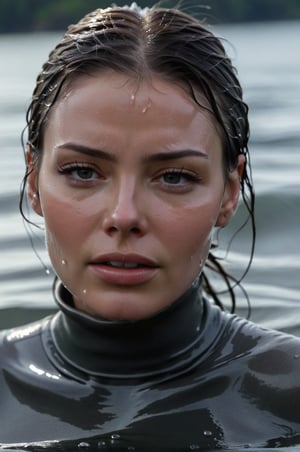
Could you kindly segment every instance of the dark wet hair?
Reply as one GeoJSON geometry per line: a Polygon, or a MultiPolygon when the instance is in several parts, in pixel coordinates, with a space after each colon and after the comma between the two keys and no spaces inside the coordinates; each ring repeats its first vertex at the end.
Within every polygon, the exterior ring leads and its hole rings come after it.
{"type": "MultiPolygon", "coordinates": [[[[248,117],[248,108],[243,100],[241,87],[230,59],[225,52],[222,42],[197,19],[176,9],[154,8],[141,9],[134,4],[130,7],[116,7],[95,10],[83,18],[76,24],[70,26],[62,39],[53,50],[37,78],[36,86],[27,113],[28,143],[37,165],[41,161],[43,150],[43,133],[49,112],[64,90],[73,80],[84,74],[93,74],[110,69],[141,79],[152,74],[156,74],[172,82],[181,84],[197,104],[204,108],[197,98],[197,93],[201,92],[206,96],[210,111],[214,116],[222,133],[224,169],[225,175],[237,166],[238,156],[242,153],[246,158],[246,164],[241,179],[241,194],[246,207],[252,228],[252,244],[248,269],[252,259],[255,240],[254,198],[248,149],[249,130],[248,117]]],[[[201,276],[203,290],[212,297],[216,304],[223,308],[218,292],[214,288],[209,276],[211,271],[217,273],[224,281],[231,298],[233,311],[235,307],[235,287],[241,283],[230,276],[214,253],[212,248],[201,276]]],[[[21,213],[25,217],[22,207],[25,188],[29,169],[27,168],[20,200],[21,213]]]]}

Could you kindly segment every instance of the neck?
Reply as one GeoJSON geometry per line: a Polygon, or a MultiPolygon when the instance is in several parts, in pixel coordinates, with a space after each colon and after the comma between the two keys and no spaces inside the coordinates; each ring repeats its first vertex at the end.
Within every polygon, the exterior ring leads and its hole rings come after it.
{"type": "Polygon", "coordinates": [[[196,284],[192,285],[184,294],[165,310],[148,319],[136,321],[111,321],[98,319],[74,309],[70,293],[60,284],[56,291],[56,299],[61,311],[52,321],[52,336],[61,357],[78,370],[93,375],[122,378],[132,378],[159,374],[174,370],[192,356],[192,352],[199,344],[202,319],[203,304],[196,284]]]}

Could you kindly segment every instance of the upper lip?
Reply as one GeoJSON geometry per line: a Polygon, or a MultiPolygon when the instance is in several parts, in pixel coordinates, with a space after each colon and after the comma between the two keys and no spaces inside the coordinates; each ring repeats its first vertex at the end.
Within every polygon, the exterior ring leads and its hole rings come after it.
{"type": "Polygon", "coordinates": [[[134,253],[130,253],[126,254],[115,252],[111,252],[113,253],[108,253],[100,255],[94,258],[94,259],[89,263],[94,265],[98,264],[102,264],[106,262],[110,262],[112,261],[116,262],[129,263],[134,263],[150,267],[158,267],[157,263],[151,259],[142,255],[141,255],[134,253]]]}

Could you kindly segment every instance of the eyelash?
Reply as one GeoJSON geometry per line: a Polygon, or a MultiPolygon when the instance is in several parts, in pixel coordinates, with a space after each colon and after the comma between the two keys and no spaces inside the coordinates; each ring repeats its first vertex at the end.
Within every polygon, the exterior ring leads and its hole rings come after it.
{"type": "MultiPolygon", "coordinates": [[[[167,186],[170,190],[179,191],[183,189],[192,184],[199,183],[203,180],[198,174],[192,173],[188,171],[183,168],[180,169],[176,168],[167,169],[154,178],[160,182],[163,186],[167,186]],[[168,176],[176,176],[180,178],[183,177],[186,179],[185,182],[175,183],[164,181],[161,179],[168,176]]],[[[82,184],[91,184],[97,179],[101,178],[94,167],[85,163],[81,163],[76,162],[58,167],[59,174],[65,175],[70,178],[72,178],[73,183],[82,184]],[[84,170],[90,171],[97,175],[97,177],[87,178],[80,178],[77,173],[77,177],[71,174],[74,172],[84,170]]]]}
{"type": "MultiPolygon", "coordinates": [[[[165,171],[159,176],[160,178],[165,176],[172,175],[183,177],[189,182],[187,183],[197,183],[201,182],[202,178],[198,175],[194,173],[192,173],[182,168],[183,169],[169,169],[165,171]]],[[[178,184],[166,183],[169,185],[174,185],[174,187],[179,186],[184,184],[178,184]]]]}
{"type": "Polygon", "coordinates": [[[91,178],[83,178],[77,177],[77,178],[72,175],[73,172],[83,170],[94,172],[94,174],[97,174],[98,178],[100,177],[97,172],[95,168],[88,164],[75,162],[70,164],[58,167],[58,170],[59,174],[65,175],[73,178],[77,183],[83,182],[87,183],[92,181],[96,178],[95,177],[91,178]]]}

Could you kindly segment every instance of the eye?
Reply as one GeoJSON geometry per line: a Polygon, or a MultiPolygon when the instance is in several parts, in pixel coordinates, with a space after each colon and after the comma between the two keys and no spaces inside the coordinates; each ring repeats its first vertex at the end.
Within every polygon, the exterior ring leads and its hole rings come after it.
{"type": "Polygon", "coordinates": [[[65,175],[71,179],[76,182],[89,182],[99,178],[100,177],[96,170],[91,166],[86,164],[76,163],[72,164],[69,164],[58,168],[58,172],[61,174],[65,175]]]}
{"type": "Polygon", "coordinates": [[[182,186],[197,182],[198,182],[202,179],[197,175],[189,172],[183,169],[170,169],[166,171],[160,177],[160,178],[164,184],[173,185],[182,185],[182,186]]]}
{"type": "Polygon", "coordinates": [[[79,179],[87,180],[92,179],[95,177],[95,171],[93,168],[85,167],[77,167],[79,168],[73,169],[71,174],[75,177],[79,179]]]}
{"type": "Polygon", "coordinates": [[[163,175],[162,177],[164,182],[168,183],[169,184],[180,184],[178,183],[182,182],[182,173],[173,171],[172,172],[168,172],[163,175]]]}

